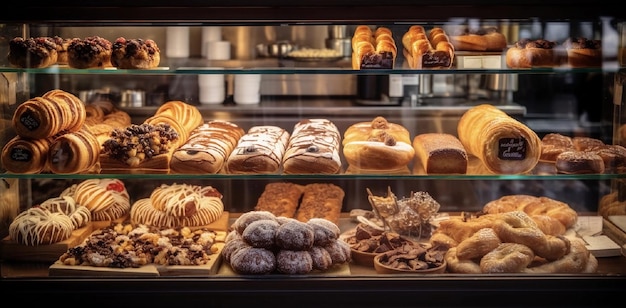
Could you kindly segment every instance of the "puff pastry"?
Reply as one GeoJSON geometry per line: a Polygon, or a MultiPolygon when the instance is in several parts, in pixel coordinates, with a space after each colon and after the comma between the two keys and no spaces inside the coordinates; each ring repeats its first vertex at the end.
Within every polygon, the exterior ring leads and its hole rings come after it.
{"type": "Polygon", "coordinates": [[[482,104],[471,108],[462,115],[457,128],[459,138],[468,153],[479,158],[488,170],[497,174],[515,174],[526,173],[532,170],[538,162],[541,154],[541,141],[534,131],[525,125],[494,106],[487,104],[482,104]]]}

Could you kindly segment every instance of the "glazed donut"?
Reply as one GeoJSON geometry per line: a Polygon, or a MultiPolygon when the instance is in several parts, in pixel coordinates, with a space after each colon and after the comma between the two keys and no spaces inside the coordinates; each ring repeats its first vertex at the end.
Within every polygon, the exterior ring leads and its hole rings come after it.
{"type": "Polygon", "coordinates": [[[488,253],[499,247],[502,242],[492,228],[483,228],[474,233],[473,235],[459,243],[456,249],[456,258],[463,260],[479,258],[484,256],[488,253]]]}
{"type": "Polygon", "coordinates": [[[91,214],[88,208],[77,203],[72,197],[66,196],[59,196],[61,197],[51,198],[46,200],[39,205],[39,207],[46,209],[51,212],[55,212],[62,213],[68,216],[72,222],[74,230],[85,226],[91,219],[91,214]]]}
{"type": "Polygon", "coordinates": [[[240,274],[253,274],[257,275],[262,274],[268,274],[272,272],[276,269],[277,263],[276,256],[272,251],[262,248],[257,248],[249,246],[250,247],[243,247],[235,251],[230,258],[230,265],[234,271],[240,274]]]}
{"type": "Polygon", "coordinates": [[[60,196],[68,195],[73,197],[77,203],[85,207],[90,210],[93,221],[108,221],[117,219],[129,213],[130,209],[130,197],[123,182],[117,179],[87,179],[65,190],[60,196]]]}
{"type": "Polygon", "coordinates": [[[532,250],[528,247],[524,245],[516,243],[501,243],[498,247],[484,255],[480,260],[480,268],[482,273],[518,273],[524,271],[533,260],[535,256],[532,250]]]}
{"type": "Polygon", "coordinates": [[[475,274],[481,274],[482,272],[481,268],[479,264],[470,259],[461,260],[457,256],[457,247],[452,247],[446,251],[444,258],[447,264],[447,270],[454,273],[475,274]]]}
{"type": "Polygon", "coordinates": [[[9,226],[9,235],[12,240],[18,243],[29,246],[46,245],[64,241],[70,237],[74,229],[74,225],[71,219],[63,213],[59,212],[53,212],[41,207],[32,207],[16,216],[9,226]]]}
{"type": "Polygon", "coordinates": [[[283,224],[277,229],[275,239],[277,247],[283,250],[292,250],[297,251],[304,250],[308,250],[314,245],[314,231],[312,226],[304,222],[292,221],[283,224]]]}
{"type": "Polygon", "coordinates": [[[281,250],[276,253],[276,264],[277,262],[276,271],[285,274],[303,274],[308,273],[313,270],[313,261],[311,255],[309,251],[303,250],[299,251],[287,250],[281,250]]]}
{"type": "Polygon", "coordinates": [[[248,244],[253,247],[264,248],[271,250],[275,247],[275,239],[277,231],[280,226],[275,220],[270,220],[265,219],[254,221],[247,226],[241,235],[244,241],[248,244]]]}

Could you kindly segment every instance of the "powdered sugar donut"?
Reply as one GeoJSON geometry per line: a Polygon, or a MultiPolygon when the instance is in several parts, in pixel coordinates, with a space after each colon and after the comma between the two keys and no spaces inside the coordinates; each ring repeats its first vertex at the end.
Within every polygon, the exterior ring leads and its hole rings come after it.
{"type": "Polygon", "coordinates": [[[271,249],[275,246],[275,237],[277,230],[280,226],[277,221],[264,219],[262,220],[258,220],[251,223],[248,226],[242,233],[242,237],[245,242],[254,247],[262,248],[271,249]]]}
{"type": "Polygon", "coordinates": [[[313,267],[313,262],[310,253],[307,251],[280,250],[276,255],[277,266],[276,270],[280,273],[287,274],[304,274],[312,271],[313,267]]]}
{"type": "Polygon", "coordinates": [[[304,250],[308,250],[314,245],[314,232],[312,227],[306,223],[293,221],[280,225],[276,233],[276,238],[275,238],[277,247],[284,250],[293,250],[297,251],[304,250]]]}
{"type": "Polygon", "coordinates": [[[268,274],[272,272],[276,269],[276,257],[272,251],[262,248],[257,248],[249,246],[250,247],[243,247],[237,250],[231,255],[230,262],[232,269],[239,274],[268,274]]]}

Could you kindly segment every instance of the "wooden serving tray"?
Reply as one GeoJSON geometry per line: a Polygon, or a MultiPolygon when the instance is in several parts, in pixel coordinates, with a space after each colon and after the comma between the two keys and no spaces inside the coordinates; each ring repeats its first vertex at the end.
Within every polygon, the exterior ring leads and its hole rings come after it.
{"type": "Polygon", "coordinates": [[[137,166],[132,167],[125,163],[115,159],[111,159],[107,154],[100,154],[99,159],[101,170],[100,172],[104,174],[137,174],[135,173],[144,174],[168,174],[170,170],[169,166],[173,151],[172,149],[170,152],[158,155],[144,161],[137,166]]]}
{"type": "Polygon", "coordinates": [[[130,214],[128,213],[117,219],[113,220],[99,221],[91,221],[92,227],[93,225],[93,230],[96,230],[105,228],[109,226],[113,223],[121,223],[128,222],[130,219],[130,214]]]}
{"type": "Polygon", "coordinates": [[[63,276],[67,277],[72,276],[95,276],[100,277],[104,276],[127,277],[133,276],[146,277],[169,276],[207,276],[216,274],[221,265],[222,261],[221,252],[225,243],[219,242],[214,244],[218,249],[216,253],[210,256],[210,260],[207,264],[199,265],[157,265],[151,264],[136,268],[118,268],[100,267],[81,265],[65,265],[57,261],[48,268],[48,276],[63,276]]]}
{"type": "Polygon", "coordinates": [[[59,259],[60,256],[70,248],[78,245],[84,241],[92,232],[93,228],[93,224],[89,223],[84,227],[74,230],[69,238],[63,241],[47,245],[43,245],[29,246],[18,243],[12,240],[8,236],[3,239],[0,246],[0,255],[3,260],[28,261],[39,262],[53,262],[59,259]]]}

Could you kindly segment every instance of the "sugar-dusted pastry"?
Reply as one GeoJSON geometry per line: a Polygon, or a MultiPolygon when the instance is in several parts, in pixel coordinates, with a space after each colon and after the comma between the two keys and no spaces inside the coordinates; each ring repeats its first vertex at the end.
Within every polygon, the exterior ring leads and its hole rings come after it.
{"type": "Polygon", "coordinates": [[[313,173],[328,174],[337,174],[341,169],[341,161],[339,153],[341,135],[334,123],[326,119],[307,119],[299,122],[295,125],[287,146],[283,161],[283,172],[289,174],[309,174],[313,173]]]}

